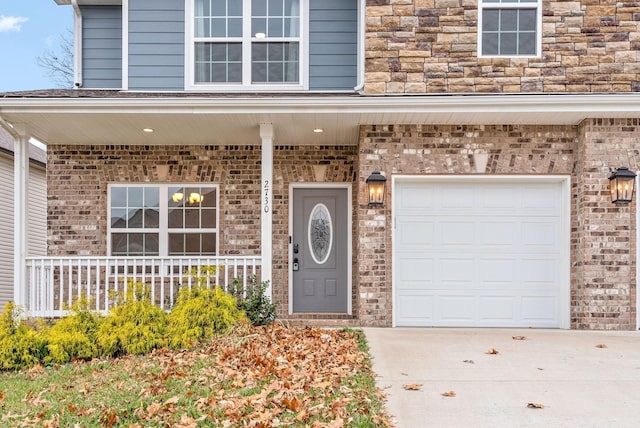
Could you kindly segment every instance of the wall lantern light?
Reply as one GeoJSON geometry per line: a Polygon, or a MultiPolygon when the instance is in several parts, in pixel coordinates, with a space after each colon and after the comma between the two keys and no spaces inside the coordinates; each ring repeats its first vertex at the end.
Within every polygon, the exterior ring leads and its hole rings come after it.
{"type": "Polygon", "coordinates": [[[612,171],[611,175],[608,177],[609,181],[611,197],[612,203],[619,204],[627,204],[631,202],[634,194],[635,181],[636,173],[630,170],[626,167],[620,167],[612,171]]]}
{"type": "Polygon", "coordinates": [[[384,202],[386,184],[387,178],[378,171],[374,171],[366,180],[367,189],[369,200],[369,206],[382,206],[384,202]]]}

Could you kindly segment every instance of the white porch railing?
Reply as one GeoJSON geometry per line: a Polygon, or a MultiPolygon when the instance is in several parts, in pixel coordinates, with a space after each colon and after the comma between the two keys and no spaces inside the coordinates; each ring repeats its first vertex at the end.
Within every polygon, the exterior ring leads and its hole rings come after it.
{"type": "Polygon", "coordinates": [[[152,302],[163,309],[169,309],[173,306],[180,288],[194,286],[198,281],[197,277],[204,278],[207,287],[219,285],[228,291],[234,280],[237,280],[244,291],[253,274],[259,278],[260,256],[181,257],[81,257],[50,257],[30,257],[26,258],[27,274],[27,286],[25,302],[16,302],[23,304],[28,315],[39,317],[60,317],[66,313],[66,309],[81,297],[86,297],[91,304],[91,309],[105,313],[112,307],[114,296],[121,292],[125,294],[132,283],[143,283],[149,286],[152,302]],[[197,275],[197,268],[216,266],[215,272],[210,275],[197,275]]]}

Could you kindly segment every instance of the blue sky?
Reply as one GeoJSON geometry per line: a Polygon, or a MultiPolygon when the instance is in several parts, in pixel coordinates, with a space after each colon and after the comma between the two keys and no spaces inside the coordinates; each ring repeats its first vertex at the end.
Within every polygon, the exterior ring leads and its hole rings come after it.
{"type": "Polygon", "coordinates": [[[37,65],[37,58],[47,50],[56,50],[60,36],[70,37],[66,33],[73,28],[73,12],[71,6],[58,6],[54,0],[0,0],[0,92],[54,88],[59,86],[47,73],[45,69],[37,65]]]}

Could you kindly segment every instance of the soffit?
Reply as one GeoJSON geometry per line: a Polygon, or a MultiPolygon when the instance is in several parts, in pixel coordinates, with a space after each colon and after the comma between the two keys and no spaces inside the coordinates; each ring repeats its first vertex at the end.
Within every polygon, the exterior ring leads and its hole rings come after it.
{"type": "Polygon", "coordinates": [[[23,125],[29,135],[47,144],[136,144],[251,145],[259,143],[259,126],[263,123],[273,123],[276,145],[356,145],[360,125],[423,124],[460,125],[514,125],[529,124],[552,125],[576,125],[586,118],[617,118],[640,117],[640,94],[602,95],[559,95],[425,96],[379,97],[351,95],[324,96],[320,95],[296,96],[287,95],[253,96],[175,96],[155,94],[149,97],[120,93],[115,97],[98,96],[81,98],[43,97],[0,97],[0,117],[10,123],[23,125]],[[313,132],[313,128],[323,128],[325,132],[318,134],[313,132]],[[144,133],[142,128],[152,128],[154,133],[144,133]]]}

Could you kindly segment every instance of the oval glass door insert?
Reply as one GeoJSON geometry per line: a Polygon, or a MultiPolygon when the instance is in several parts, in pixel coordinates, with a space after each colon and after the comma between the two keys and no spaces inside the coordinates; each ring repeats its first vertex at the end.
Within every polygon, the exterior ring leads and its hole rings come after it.
{"type": "Polygon", "coordinates": [[[311,255],[316,264],[324,264],[329,258],[332,246],[333,234],[333,227],[330,212],[324,204],[320,203],[313,208],[309,217],[308,232],[308,239],[311,255]]]}

